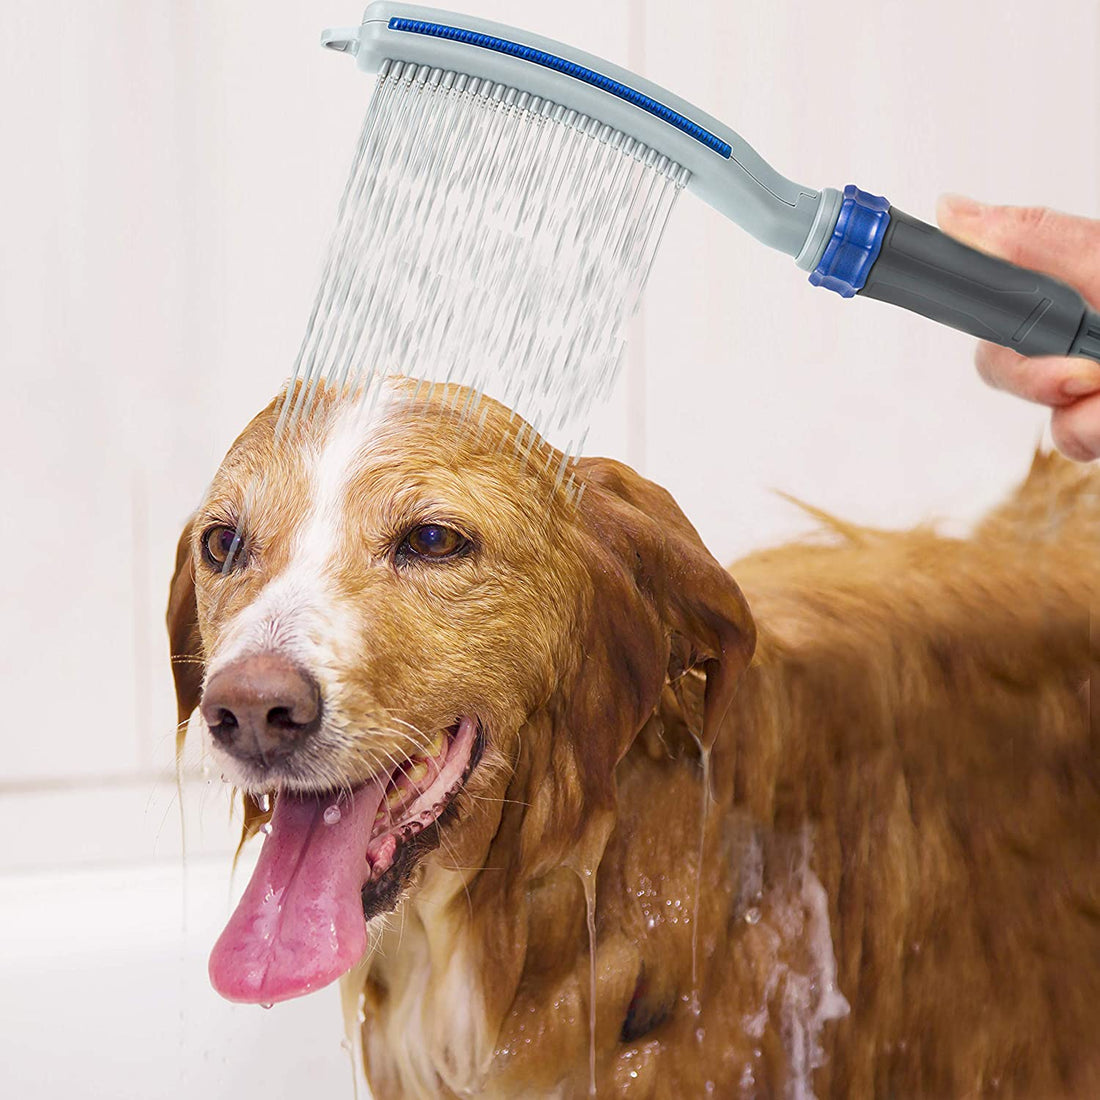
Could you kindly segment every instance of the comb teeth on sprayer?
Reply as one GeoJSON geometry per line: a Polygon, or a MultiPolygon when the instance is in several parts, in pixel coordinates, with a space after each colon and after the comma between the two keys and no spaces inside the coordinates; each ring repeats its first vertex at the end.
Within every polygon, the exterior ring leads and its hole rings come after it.
{"type": "Polygon", "coordinates": [[[345,198],[330,265],[299,366],[304,376],[369,369],[466,382],[505,401],[544,431],[578,430],[593,401],[611,386],[624,326],[636,305],[673,199],[684,186],[764,244],[790,255],[815,285],[848,297],[878,298],[1026,355],[1084,356],[1100,361],[1100,318],[1076,291],[1055,279],[976,251],[857,187],[812,189],[781,176],[731,128],[665,89],[601,58],[518,28],[426,7],[382,0],[367,7],[360,27],[323,32],[322,45],[355,56],[359,69],[382,74],[345,198]],[[366,305],[370,323],[332,337],[333,305],[366,305]],[[362,254],[376,230],[395,264],[362,254]]]}
{"type": "MultiPolygon", "coordinates": [[[[383,58],[339,212],[320,286],[279,422],[280,434],[310,412],[319,391],[336,388],[371,402],[383,376],[400,375],[429,385],[455,383],[494,397],[530,423],[536,434],[516,435],[514,447],[529,454],[539,436],[557,441],[564,453],[559,480],[583,439],[583,428],[592,403],[608,393],[620,362],[626,325],[634,312],[672,204],[690,174],[669,157],[599,120],[537,95],[472,75],[383,58]]],[[[476,413],[476,403],[467,398],[461,413],[476,413]]]]}

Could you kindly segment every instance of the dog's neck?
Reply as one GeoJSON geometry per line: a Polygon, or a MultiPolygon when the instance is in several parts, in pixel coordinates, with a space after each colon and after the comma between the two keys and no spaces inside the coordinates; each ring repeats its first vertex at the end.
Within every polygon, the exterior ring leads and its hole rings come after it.
{"type": "MultiPolygon", "coordinates": [[[[376,1096],[492,1096],[584,1094],[589,1080],[576,1077],[577,1067],[587,1067],[593,1041],[600,1085],[623,1079],[623,1088],[654,1059],[652,1032],[685,1032],[684,1054],[695,1060],[709,1031],[743,1040],[745,1065],[751,1065],[771,1031],[802,1028],[807,1067],[817,1059],[821,1023],[847,1010],[835,988],[826,896],[810,866],[810,835],[800,830],[781,835],[731,816],[735,761],[724,738],[711,759],[711,804],[705,820],[700,752],[691,728],[700,704],[702,680],[688,676],[676,691],[669,689],[615,772],[623,795],[612,821],[577,804],[580,820],[605,821],[604,830],[580,830],[552,867],[530,864],[524,835],[543,827],[541,796],[524,778],[546,773],[538,762],[519,761],[505,798],[489,814],[480,859],[467,850],[462,862],[442,851],[425,867],[423,882],[389,921],[375,951],[366,985],[364,1045],[376,1096]],[[786,1020],[768,1017],[777,981],[803,990],[805,1003],[792,1004],[786,1020]],[[589,885],[594,887],[596,1029],[590,1033],[589,885]],[[743,953],[736,989],[728,986],[730,936],[743,953]],[[700,848],[708,875],[701,909],[695,910],[700,848]]],[[[572,808],[565,791],[550,792],[566,821],[572,808]]]]}
{"type": "MultiPolygon", "coordinates": [[[[588,955],[585,888],[594,893],[599,864],[614,822],[604,789],[596,800],[586,796],[568,746],[549,732],[559,720],[551,705],[532,716],[515,741],[520,748],[513,761],[486,760],[492,781],[464,804],[461,849],[446,844],[423,863],[418,882],[395,913],[377,924],[365,986],[364,1050],[377,1096],[495,1095],[488,1088],[515,1096],[515,1082],[507,1083],[509,1065],[520,1062],[509,1038],[526,1010],[522,987],[533,980],[541,993],[547,969],[561,965],[567,972],[588,955]]],[[[540,1095],[551,1096],[562,1062],[556,1061],[540,1095]]],[[[533,1078],[525,1064],[521,1078],[526,1088],[533,1078]]],[[[537,995],[531,1007],[544,1012],[543,996],[537,995]]]]}
{"type": "Polygon", "coordinates": [[[422,883],[378,929],[364,990],[366,1022],[363,1050],[377,1096],[431,1097],[474,1094],[492,1059],[495,1037],[489,1022],[485,984],[492,975],[483,968],[485,949],[482,925],[473,913],[467,894],[469,875],[432,861],[426,866],[422,883]]]}

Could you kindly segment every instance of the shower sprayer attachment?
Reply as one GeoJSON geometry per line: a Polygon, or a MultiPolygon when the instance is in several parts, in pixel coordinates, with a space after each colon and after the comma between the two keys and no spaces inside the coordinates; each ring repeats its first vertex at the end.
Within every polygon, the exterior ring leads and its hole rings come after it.
{"type": "Polygon", "coordinates": [[[469,75],[547,101],[603,123],[666,155],[685,170],[686,188],[768,246],[791,255],[812,282],[847,297],[878,298],[1026,355],[1069,355],[1100,359],[1100,318],[1073,289],[1058,280],[975,250],[855,186],[818,190],[795,183],[776,172],[736,132],[673,93],[619,66],[545,37],[491,21],[425,7],[386,1],[370,4],[359,27],[323,32],[323,45],[354,55],[360,68],[375,73],[386,60],[469,75]]]}
{"type": "MultiPolygon", "coordinates": [[[[559,449],[559,475],[569,491],[569,459],[582,449],[592,407],[607,395],[619,371],[628,330],[668,218],[690,172],[673,158],[591,115],[481,75],[380,54],[366,66],[377,75],[311,314],[277,423],[277,438],[293,431],[326,393],[339,392],[371,411],[383,392],[379,380],[398,376],[418,382],[478,433],[488,407],[480,397],[494,398],[515,414],[514,448],[525,457],[539,452],[539,439],[559,449]]],[[[368,63],[371,35],[329,31],[325,42],[368,63]]]]}

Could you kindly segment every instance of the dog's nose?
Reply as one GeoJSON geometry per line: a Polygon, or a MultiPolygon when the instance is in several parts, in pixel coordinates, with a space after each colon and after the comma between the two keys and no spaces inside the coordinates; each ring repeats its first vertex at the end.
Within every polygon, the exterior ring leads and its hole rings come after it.
{"type": "Polygon", "coordinates": [[[206,684],[200,709],[214,739],[233,755],[254,763],[270,764],[289,756],[320,724],[320,694],[316,682],[286,658],[271,654],[260,654],[238,659],[217,672],[206,684]]]}

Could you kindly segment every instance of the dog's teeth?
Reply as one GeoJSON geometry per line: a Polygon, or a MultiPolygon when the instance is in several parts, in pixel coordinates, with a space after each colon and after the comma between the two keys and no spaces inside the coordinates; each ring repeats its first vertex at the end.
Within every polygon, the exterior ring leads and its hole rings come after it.
{"type": "Polygon", "coordinates": [[[389,807],[395,807],[401,803],[405,797],[405,792],[395,786],[389,789],[386,795],[386,802],[389,807]]]}
{"type": "Polygon", "coordinates": [[[427,761],[422,760],[414,763],[407,771],[406,774],[410,782],[415,785],[420,783],[428,776],[429,768],[427,761]]]}
{"type": "Polygon", "coordinates": [[[426,749],[427,755],[433,758],[439,756],[443,751],[445,744],[445,734],[443,730],[438,730],[426,749]]]}

